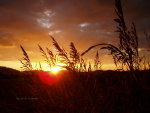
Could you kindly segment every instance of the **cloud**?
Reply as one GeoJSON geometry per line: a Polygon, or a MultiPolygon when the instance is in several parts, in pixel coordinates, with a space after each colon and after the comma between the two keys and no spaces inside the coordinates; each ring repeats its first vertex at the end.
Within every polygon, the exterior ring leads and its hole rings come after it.
{"type": "Polygon", "coordinates": [[[49,9],[45,9],[43,12],[39,13],[37,13],[38,17],[37,19],[36,19],[40,26],[44,28],[48,28],[47,29],[51,28],[54,24],[52,20],[52,19],[55,15],[56,13],[49,9]]]}
{"type": "Polygon", "coordinates": [[[82,28],[87,27],[91,25],[91,23],[83,23],[78,25],[82,28]]]}
{"type": "Polygon", "coordinates": [[[58,34],[62,32],[61,30],[53,30],[55,31],[51,31],[50,30],[49,35],[53,35],[52,36],[56,34],[58,34]]]}
{"type": "Polygon", "coordinates": [[[49,28],[53,26],[54,23],[50,23],[48,19],[42,18],[38,19],[37,20],[37,21],[41,27],[45,28],[49,28]]]}
{"type": "MultiPolygon", "coordinates": [[[[56,25],[51,29],[58,29],[70,27],[73,27],[73,24],[79,24],[87,22],[94,22],[105,23],[105,25],[110,24],[111,24],[112,19],[116,16],[114,16],[114,1],[106,0],[80,0],[82,1],[74,0],[39,0],[38,2],[35,0],[5,0],[1,0],[0,3],[0,8],[1,12],[0,17],[0,21],[1,27],[7,28],[5,27],[9,26],[9,28],[23,29],[26,30],[30,29],[35,30],[40,29],[40,26],[43,28],[43,27],[48,28],[48,29],[52,27],[52,23],[56,25]],[[39,23],[43,23],[39,26],[38,28],[39,23]]],[[[127,14],[124,15],[126,15],[131,14],[131,18],[133,15],[133,18],[138,16],[137,20],[136,21],[137,23],[141,29],[141,31],[144,27],[145,29],[149,29],[149,26],[144,26],[142,20],[149,17],[148,8],[149,1],[147,0],[144,1],[140,0],[132,0],[128,2],[128,6],[124,8],[127,10],[127,14]],[[140,2],[140,7],[139,5],[140,2]],[[141,16],[143,15],[144,17],[141,16]]],[[[124,0],[124,1],[124,5],[126,6],[128,1],[124,0]]]]}

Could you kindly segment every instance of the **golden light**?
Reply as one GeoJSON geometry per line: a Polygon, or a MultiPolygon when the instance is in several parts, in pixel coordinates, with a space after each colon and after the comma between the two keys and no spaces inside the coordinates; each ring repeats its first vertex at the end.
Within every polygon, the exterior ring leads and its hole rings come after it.
{"type": "Polygon", "coordinates": [[[57,73],[62,70],[62,68],[58,66],[54,66],[51,68],[51,72],[54,74],[58,74],[57,73]]]}
{"type": "MultiPolygon", "coordinates": [[[[39,72],[39,77],[42,82],[48,85],[52,85],[58,82],[61,76],[61,73],[58,73],[62,70],[66,70],[64,68],[59,65],[52,66],[50,69],[47,65],[44,67],[44,70],[39,72]]],[[[60,64],[63,65],[65,64],[60,64]]]]}
{"type": "Polygon", "coordinates": [[[55,76],[59,74],[58,73],[62,70],[66,70],[66,69],[62,67],[66,65],[62,63],[57,63],[57,64],[53,66],[52,64],[51,68],[47,63],[41,63],[42,67],[43,72],[44,71],[47,71],[51,73],[51,74],[55,76]]]}

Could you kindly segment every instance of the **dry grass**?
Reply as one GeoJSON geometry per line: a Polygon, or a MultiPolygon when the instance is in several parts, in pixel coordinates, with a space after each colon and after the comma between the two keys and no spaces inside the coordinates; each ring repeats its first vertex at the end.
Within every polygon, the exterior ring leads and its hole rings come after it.
{"type": "Polygon", "coordinates": [[[115,0],[115,13],[116,11],[117,18],[114,19],[114,21],[118,24],[116,32],[118,33],[119,37],[119,47],[117,47],[114,45],[105,43],[101,44],[98,44],[90,47],[84,52],[80,55],[83,55],[90,51],[91,49],[96,47],[98,46],[102,46],[101,49],[105,49],[109,50],[113,58],[117,68],[119,64],[119,68],[123,69],[126,68],[130,70],[130,71],[139,70],[140,68],[140,62],[141,58],[139,57],[138,46],[138,37],[134,23],[133,22],[131,28],[127,27],[125,22],[124,15],[122,7],[121,2],[120,0],[115,0]]]}
{"type": "Polygon", "coordinates": [[[24,57],[21,59],[19,59],[21,63],[23,66],[20,68],[23,68],[25,70],[32,70],[33,68],[29,57],[27,53],[23,47],[23,46],[20,45],[20,47],[23,53],[24,57]]]}
{"type": "MultiPolygon", "coordinates": [[[[81,55],[78,51],[75,46],[73,42],[70,43],[70,50],[69,54],[63,47],[62,48],[59,44],[55,39],[54,37],[50,36],[52,40],[53,46],[55,47],[56,53],[55,55],[50,49],[46,48],[46,52],[39,44],[40,53],[41,51],[42,55],[49,66],[49,67],[57,65],[59,63],[63,63],[64,65],[65,66],[60,66],[70,71],[74,71],[83,72],[91,70],[100,70],[102,65],[100,61],[98,51],[96,54],[94,61],[94,63],[87,63],[90,61],[87,61],[83,58],[84,54],[85,54],[95,47],[100,46],[102,50],[103,49],[109,50],[111,55],[112,55],[114,62],[114,63],[119,70],[129,70],[132,72],[136,70],[150,69],[150,65],[149,61],[144,60],[139,54],[138,48],[139,48],[138,36],[137,33],[136,28],[134,22],[129,28],[126,24],[126,22],[124,18],[124,15],[121,3],[121,0],[115,0],[115,11],[117,16],[118,17],[113,20],[117,23],[117,27],[116,32],[117,32],[119,36],[118,37],[119,41],[118,46],[112,45],[114,44],[103,43],[97,44],[90,47],[84,52],[81,55]],[[144,64],[148,65],[146,68],[142,65],[146,65],[144,64]]],[[[23,51],[24,57],[23,61],[20,60],[23,65],[24,68],[30,70],[32,70],[32,66],[29,58],[26,52],[21,45],[21,50],[23,51]]],[[[149,41],[149,37],[150,37],[146,32],[146,39],[147,37],[148,46],[150,46],[149,41]]]]}
{"type": "MultiPolygon", "coordinates": [[[[94,64],[93,65],[89,62],[88,64],[87,62],[80,54],[76,48],[73,42],[70,43],[70,50],[68,54],[65,49],[61,47],[60,46],[58,42],[56,41],[54,37],[50,36],[52,40],[52,43],[55,49],[55,53],[54,53],[49,49],[46,46],[46,52],[39,44],[38,46],[41,54],[45,60],[44,61],[48,64],[50,69],[54,66],[59,66],[66,69],[70,71],[83,72],[89,72],[91,71],[100,69],[101,65],[98,52],[97,53],[94,60],[94,64]],[[59,63],[63,63],[65,65],[59,65],[59,63]]],[[[25,50],[22,46],[20,46],[24,56],[25,57],[21,60],[19,61],[23,64],[22,68],[25,70],[35,70],[31,64],[31,62],[26,51],[25,50]]],[[[40,62],[39,64],[39,68],[36,69],[41,70],[42,70],[42,66],[40,62]]]]}
{"type": "Polygon", "coordinates": [[[51,68],[51,64],[50,60],[47,55],[46,53],[40,45],[37,46],[39,47],[41,54],[42,52],[42,55],[45,59],[46,63],[50,66],[48,67],[51,68]]]}
{"type": "Polygon", "coordinates": [[[101,66],[102,66],[99,55],[99,54],[98,50],[95,56],[94,63],[94,69],[97,70],[101,70],[101,66]]]}

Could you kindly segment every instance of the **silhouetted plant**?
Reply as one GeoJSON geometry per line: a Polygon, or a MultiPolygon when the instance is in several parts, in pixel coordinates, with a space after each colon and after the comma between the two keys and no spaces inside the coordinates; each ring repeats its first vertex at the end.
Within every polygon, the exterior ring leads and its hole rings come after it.
{"type": "Polygon", "coordinates": [[[78,68],[78,64],[80,61],[80,57],[79,53],[75,47],[74,43],[72,41],[70,44],[70,54],[71,62],[73,70],[76,70],[78,68]]]}
{"type": "Polygon", "coordinates": [[[111,44],[98,44],[90,47],[89,49],[82,53],[82,55],[83,55],[93,48],[99,46],[104,46],[100,49],[105,49],[109,50],[111,55],[113,56],[114,62],[118,67],[118,64],[121,64],[123,68],[123,66],[127,66],[127,68],[131,71],[138,69],[139,69],[139,61],[138,44],[138,38],[135,26],[133,22],[130,31],[129,29],[126,25],[124,18],[124,16],[122,8],[121,1],[119,0],[115,0],[115,7],[116,5],[115,11],[118,17],[119,18],[114,19],[114,21],[118,23],[117,29],[116,33],[117,31],[119,34],[119,47],[117,47],[111,44]]]}
{"type": "Polygon", "coordinates": [[[119,34],[119,38],[120,42],[119,45],[119,49],[125,53],[126,57],[125,59],[128,66],[130,70],[138,69],[138,64],[139,66],[138,60],[139,56],[138,49],[138,38],[135,25],[133,24],[135,23],[132,23],[131,30],[129,30],[129,29],[126,25],[124,18],[124,16],[122,8],[121,2],[120,0],[116,0],[116,8],[115,10],[118,17],[119,18],[114,19],[114,22],[115,20],[118,24],[116,33],[117,31],[119,34]]]}
{"type": "Polygon", "coordinates": [[[69,65],[70,61],[68,57],[67,53],[64,49],[60,47],[57,41],[51,36],[50,36],[53,42],[53,46],[54,46],[58,54],[59,57],[60,55],[60,60],[59,58],[60,62],[62,62],[67,65],[69,65]]]}
{"type": "Polygon", "coordinates": [[[145,30],[145,34],[147,41],[148,49],[146,50],[150,52],[150,35],[148,35],[148,34],[145,30]]]}
{"type": "Polygon", "coordinates": [[[52,65],[56,65],[57,60],[56,56],[58,55],[54,55],[52,51],[47,48],[46,47],[47,51],[47,52],[52,63],[52,65]]]}
{"type": "Polygon", "coordinates": [[[88,72],[91,72],[92,71],[92,67],[90,61],[88,67],[88,72]]]}
{"type": "Polygon", "coordinates": [[[60,62],[65,64],[65,66],[60,66],[64,68],[65,68],[70,71],[80,71],[84,72],[82,71],[87,71],[87,69],[85,61],[84,62],[83,58],[80,58],[80,55],[75,46],[73,42],[70,43],[70,51],[68,55],[67,52],[66,53],[65,49],[61,48],[58,43],[54,38],[54,37],[51,36],[53,42],[54,48],[55,46],[56,51],[58,54],[58,58],[60,61],[60,62]]]}
{"type": "Polygon", "coordinates": [[[44,56],[45,61],[49,66],[49,68],[51,68],[51,64],[50,60],[47,55],[46,53],[40,45],[38,45],[39,48],[41,53],[42,53],[43,58],[44,56]]]}
{"type": "Polygon", "coordinates": [[[32,70],[33,69],[32,66],[30,59],[27,53],[24,48],[20,45],[20,47],[23,53],[24,57],[21,59],[19,59],[19,60],[23,66],[20,68],[23,68],[25,70],[32,70]]]}
{"type": "Polygon", "coordinates": [[[94,63],[94,70],[100,70],[101,68],[101,61],[100,60],[98,51],[97,51],[95,56],[94,63]]]}
{"type": "MultiPolygon", "coordinates": [[[[99,56],[98,52],[97,54],[93,68],[92,67],[91,63],[87,64],[87,61],[81,57],[75,46],[73,42],[70,43],[70,50],[69,54],[64,50],[66,49],[61,48],[58,43],[54,38],[55,37],[50,36],[52,40],[53,46],[55,47],[56,53],[55,55],[51,50],[50,51],[47,47],[45,52],[44,49],[39,45],[38,45],[40,52],[41,52],[45,62],[49,65],[50,71],[52,66],[58,66],[66,69],[70,71],[84,72],[88,72],[93,70],[91,69],[98,69],[99,65],[100,66],[99,56]],[[59,63],[63,63],[65,65],[59,65],[59,63]],[[95,68],[96,67],[98,68],[95,68]]],[[[27,70],[32,70],[33,68],[31,64],[30,60],[27,54],[27,53],[22,46],[20,46],[23,52],[24,56],[23,60],[21,60],[19,61],[23,64],[23,68],[25,68],[27,70]]],[[[42,67],[41,63],[39,63],[39,68],[37,68],[38,64],[37,63],[35,68],[38,70],[43,68],[42,67]]]]}
{"type": "Polygon", "coordinates": [[[40,62],[39,63],[39,70],[42,70],[42,66],[40,62]]]}
{"type": "MultiPolygon", "coordinates": [[[[147,41],[148,49],[147,50],[150,54],[150,36],[145,30],[145,34],[147,41]]],[[[150,62],[149,57],[146,65],[148,66],[147,69],[150,69],[150,62]]]]}
{"type": "Polygon", "coordinates": [[[86,66],[86,61],[82,58],[80,58],[79,66],[78,71],[81,72],[85,72],[86,70],[87,64],[86,66]]]}

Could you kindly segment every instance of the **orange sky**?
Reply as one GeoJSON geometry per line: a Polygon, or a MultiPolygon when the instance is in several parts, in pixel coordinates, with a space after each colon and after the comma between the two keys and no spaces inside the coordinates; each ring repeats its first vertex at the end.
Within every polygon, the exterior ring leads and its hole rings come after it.
{"type": "MultiPolygon", "coordinates": [[[[55,38],[60,44],[60,45],[69,50],[69,43],[73,41],[80,53],[85,50],[90,46],[99,43],[108,43],[117,44],[117,35],[114,31],[116,30],[116,23],[112,20],[115,18],[114,5],[114,1],[106,0],[44,0],[0,0],[0,66],[5,66],[20,69],[21,63],[17,60],[23,57],[20,47],[19,49],[20,44],[26,49],[30,57],[33,62],[43,62],[42,58],[37,45],[39,44],[43,47],[48,47],[53,51],[52,43],[49,34],[55,37],[55,38]]],[[[138,31],[141,51],[142,50],[147,48],[146,40],[143,34],[144,30],[150,31],[150,16],[149,12],[150,2],[149,0],[141,1],[143,0],[123,0],[125,15],[128,20],[127,23],[131,20],[135,22],[138,31]]],[[[103,65],[103,69],[113,69],[114,65],[111,56],[107,55],[109,52],[102,50],[104,51],[99,51],[101,60],[103,65]]],[[[92,59],[94,58],[97,48],[86,55],[87,58],[92,59]]],[[[141,52],[142,55],[146,55],[148,54],[142,51],[141,52]]]]}

